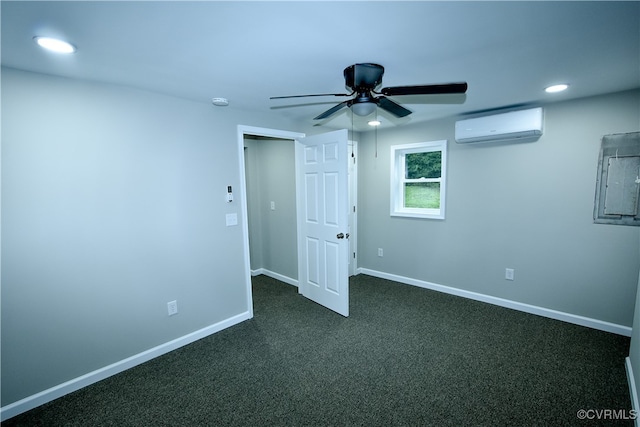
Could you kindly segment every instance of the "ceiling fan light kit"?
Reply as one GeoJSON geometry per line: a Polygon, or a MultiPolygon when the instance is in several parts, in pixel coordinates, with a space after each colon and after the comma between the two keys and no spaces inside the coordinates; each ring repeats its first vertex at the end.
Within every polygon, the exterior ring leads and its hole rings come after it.
{"type": "Polygon", "coordinates": [[[366,116],[372,113],[378,107],[399,118],[409,116],[412,112],[386,97],[389,96],[418,95],[451,94],[463,94],[467,92],[467,82],[440,84],[409,86],[386,87],[376,92],[376,88],[381,84],[384,71],[384,66],[372,63],[363,63],[349,66],[344,69],[345,86],[352,91],[348,94],[318,94],[270,97],[273,99],[278,99],[320,96],[339,96],[350,97],[355,95],[354,98],[344,101],[315,117],[314,120],[326,119],[344,108],[351,108],[352,112],[359,116],[366,116]]]}
{"type": "Polygon", "coordinates": [[[353,113],[357,115],[362,117],[367,116],[375,111],[376,104],[372,102],[368,101],[366,102],[358,103],[354,103],[351,107],[353,113]]]}

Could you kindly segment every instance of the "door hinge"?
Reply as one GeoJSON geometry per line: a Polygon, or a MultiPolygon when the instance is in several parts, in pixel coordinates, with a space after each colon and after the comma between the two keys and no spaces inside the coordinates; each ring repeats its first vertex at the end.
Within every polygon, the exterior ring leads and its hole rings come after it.
{"type": "Polygon", "coordinates": [[[353,257],[355,260],[356,256],[356,254],[354,251],[353,253],[353,257]]]}
{"type": "Polygon", "coordinates": [[[354,214],[356,211],[356,207],[354,204],[353,209],[354,214]]]}

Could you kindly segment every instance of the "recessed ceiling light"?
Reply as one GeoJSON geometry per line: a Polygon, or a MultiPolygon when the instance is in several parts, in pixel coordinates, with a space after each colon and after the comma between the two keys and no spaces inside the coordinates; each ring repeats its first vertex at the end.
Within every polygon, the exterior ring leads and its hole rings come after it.
{"type": "Polygon", "coordinates": [[[554,93],[561,92],[567,89],[569,85],[565,84],[558,84],[556,85],[550,86],[545,89],[546,92],[549,93],[554,93]]]}
{"type": "Polygon", "coordinates": [[[372,120],[368,122],[368,125],[373,126],[377,126],[381,125],[381,122],[377,120],[372,120]]]}
{"type": "Polygon", "coordinates": [[[53,38],[37,36],[33,38],[36,43],[40,46],[48,50],[58,53],[64,53],[66,54],[75,53],[77,49],[75,46],[65,41],[53,38]]]}

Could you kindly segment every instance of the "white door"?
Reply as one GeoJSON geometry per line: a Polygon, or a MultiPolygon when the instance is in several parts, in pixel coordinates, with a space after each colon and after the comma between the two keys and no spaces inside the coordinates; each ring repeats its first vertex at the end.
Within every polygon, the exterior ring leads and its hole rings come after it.
{"type": "Polygon", "coordinates": [[[299,292],[308,298],[344,316],[349,315],[348,262],[349,247],[348,232],[348,181],[347,164],[348,160],[347,139],[348,135],[347,130],[341,130],[296,140],[296,185],[298,236],[298,272],[299,292]]]}

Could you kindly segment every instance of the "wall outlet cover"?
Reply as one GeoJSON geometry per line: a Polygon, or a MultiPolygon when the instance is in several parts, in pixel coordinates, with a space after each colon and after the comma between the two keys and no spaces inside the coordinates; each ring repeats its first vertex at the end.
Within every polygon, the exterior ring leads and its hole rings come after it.
{"type": "Polygon", "coordinates": [[[171,316],[172,316],[178,313],[177,301],[172,301],[167,303],[168,315],[171,316]]]}

